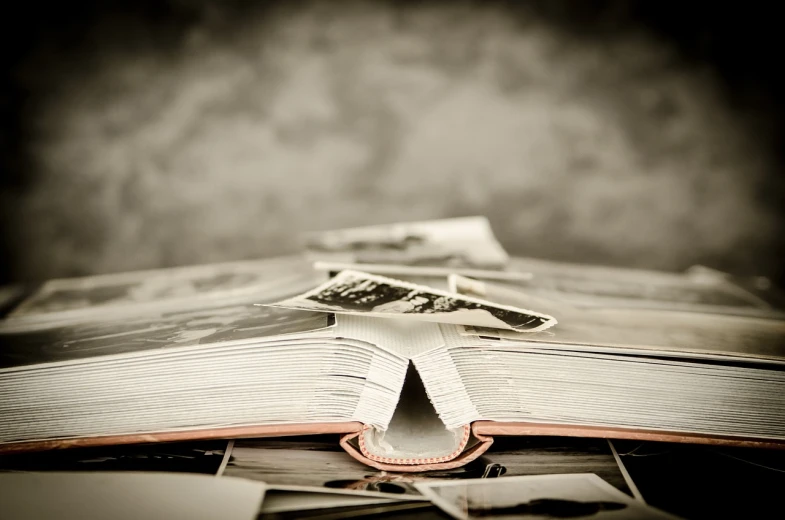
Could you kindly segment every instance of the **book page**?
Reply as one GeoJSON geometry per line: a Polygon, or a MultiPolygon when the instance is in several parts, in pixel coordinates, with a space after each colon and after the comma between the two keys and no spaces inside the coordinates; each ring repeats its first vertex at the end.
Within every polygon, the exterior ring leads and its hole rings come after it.
{"type": "Polygon", "coordinates": [[[0,370],[13,367],[70,361],[102,356],[241,341],[250,341],[289,335],[294,336],[317,332],[330,326],[331,318],[328,314],[250,305],[235,306],[169,313],[110,321],[77,323],[67,326],[29,330],[16,330],[12,327],[0,325],[0,370]]]}
{"type": "Polygon", "coordinates": [[[381,320],[364,316],[346,315],[338,315],[336,319],[337,323],[335,330],[336,337],[341,337],[365,341],[404,358],[409,359],[421,353],[426,352],[444,345],[444,340],[438,324],[400,319],[389,319],[381,320]]]}
{"type": "Polygon", "coordinates": [[[23,324],[66,322],[77,320],[104,320],[109,315],[120,315],[190,309],[200,307],[275,300],[298,293],[323,281],[325,277],[323,273],[314,272],[307,262],[297,256],[265,260],[211,264],[53,280],[46,282],[41,289],[17,307],[9,316],[9,320],[16,320],[23,324]]]}

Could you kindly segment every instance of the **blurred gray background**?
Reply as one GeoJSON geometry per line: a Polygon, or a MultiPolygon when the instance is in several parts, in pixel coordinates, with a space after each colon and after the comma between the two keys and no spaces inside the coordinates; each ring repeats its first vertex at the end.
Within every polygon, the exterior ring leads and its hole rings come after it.
{"type": "Polygon", "coordinates": [[[698,263],[740,274],[761,274],[781,280],[784,238],[779,83],[774,79],[776,19],[762,8],[652,2],[220,2],[173,0],[129,3],[19,4],[3,22],[6,35],[2,89],[2,281],[18,281],[267,256],[295,251],[297,233],[319,229],[477,214],[487,214],[500,240],[511,253],[543,258],[679,270],[698,263]]]}

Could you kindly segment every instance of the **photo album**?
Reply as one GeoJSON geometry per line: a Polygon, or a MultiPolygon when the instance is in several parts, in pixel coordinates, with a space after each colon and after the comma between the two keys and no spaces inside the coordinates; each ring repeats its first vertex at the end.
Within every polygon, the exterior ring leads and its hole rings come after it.
{"type": "MultiPolygon", "coordinates": [[[[339,434],[341,447],[354,459],[377,469],[404,472],[457,468],[476,460],[501,436],[570,436],[785,448],[785,314],[777,290],[700,267],[676,273],[570,264],[507,255],[484,216],[310,233],[303,240],[304,253],[296,256],[55,280],[45,283],[0,322],[0,453],[129,443],[339,434]]],[[[600,511],[612,512],[590,480],[574,483],[597,492],[600,511]]],[[[452,503],[462,489],[431,490],[452,503]]],[[[509,505],[536,512],[543,504],[509,505]]]]}

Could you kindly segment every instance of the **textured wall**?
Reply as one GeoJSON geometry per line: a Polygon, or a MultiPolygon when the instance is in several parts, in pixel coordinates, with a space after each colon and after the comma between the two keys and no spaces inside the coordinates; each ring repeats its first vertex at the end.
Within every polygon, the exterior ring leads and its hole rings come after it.
{"type": "Polygon", "coordinates": [[[138,17],[103,16],[64,46],[45,38],[15,69],[14,81],[27,93],[20,150],[26,178],[2,193],[5,231],[13,279],[29,279],[273,255],[295,250],[295,232],[374,223],[486,213],[507,250],[522,255],[677,269],[699,262],[739,272],[777,274],[784,208],[772,194],[783,188],[761,124],[729,103],[713,69],[682,58],[671,44],[636,26],[599,34],[578,33],[529,8],[431,3],[400,6],[377,3],[311,3],[236,10],[200,4],[188,21],[146,23],[138,17]]]}

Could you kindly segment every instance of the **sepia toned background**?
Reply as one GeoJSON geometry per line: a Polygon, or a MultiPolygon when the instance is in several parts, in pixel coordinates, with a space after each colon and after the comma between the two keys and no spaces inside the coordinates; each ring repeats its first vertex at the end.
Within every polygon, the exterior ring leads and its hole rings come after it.
{"type": "Polygon", "coordinates": [[[478,214],[487,214],[500,240],[511,253],[544,258],[680,270],[697,263],[740,274],[760,274],[783,280],[781,256],[785,242],[779,92],[775,19],[765,8],[653,2],[222,2],[173,0],[157,2],[38,4],[15,5],[4,19],[0,209],[4,282],[260,257],[296,251],[299,232],[348,226],[478,214]]]}

